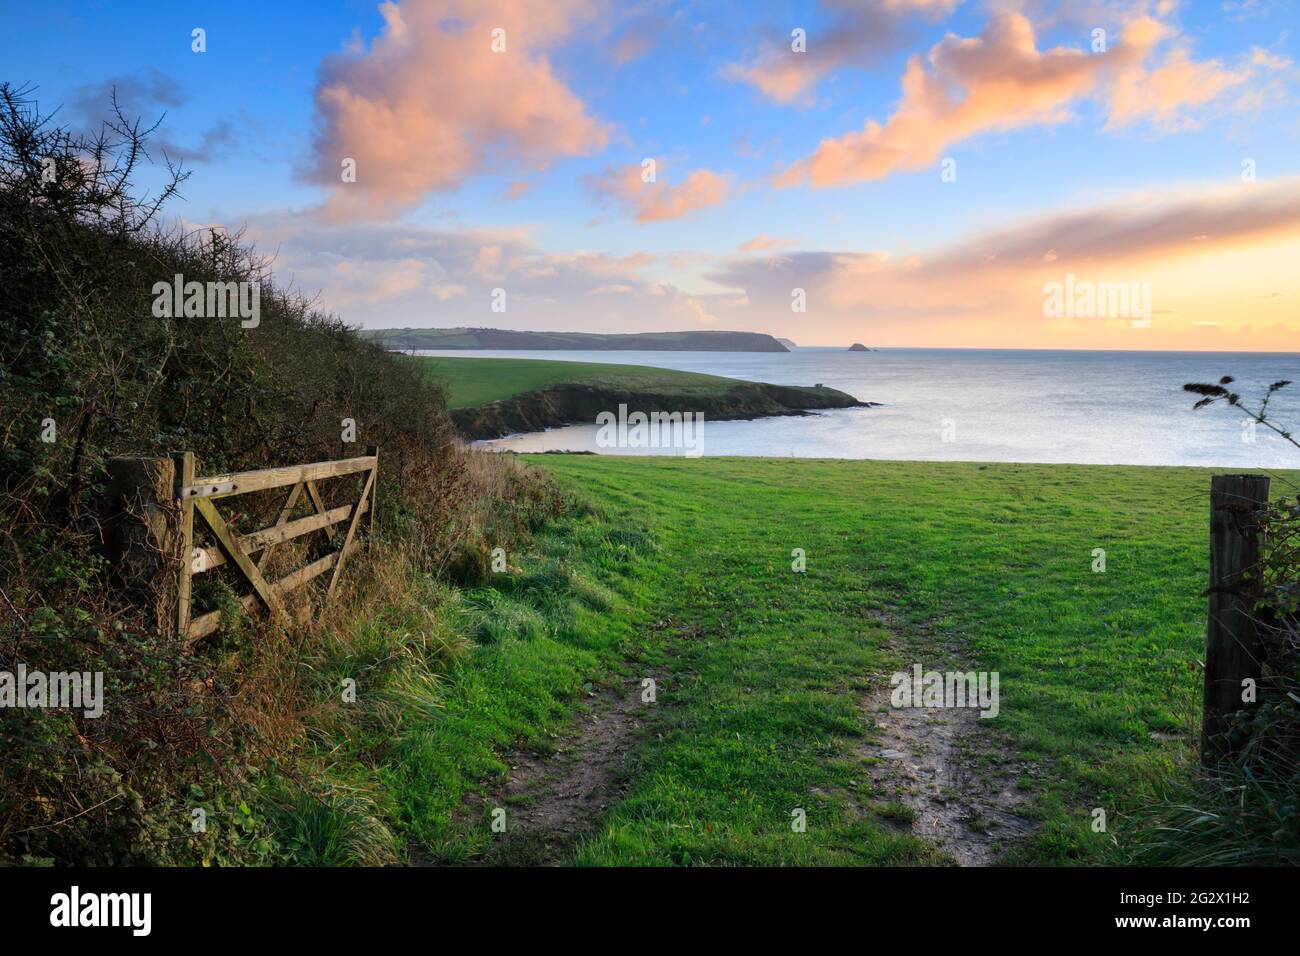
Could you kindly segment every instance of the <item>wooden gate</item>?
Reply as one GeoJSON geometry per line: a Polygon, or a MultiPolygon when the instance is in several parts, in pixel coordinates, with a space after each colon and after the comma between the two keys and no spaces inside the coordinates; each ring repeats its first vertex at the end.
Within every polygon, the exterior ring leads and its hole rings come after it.
{"type": "Polygon", "coordinates": [[[355,535],[363,515],[369,512],[373,532],[378,465],[377,451],[372,445],[364,457],[196,478],[194,454],[186,451],[177,461],[176,501],[180,511],[180,560],[177,577],[176,632],[185,641],[196,641],[214,632],[220,624],[220,610],[191,618],[191,578],[230,563],[252,590],[239,601],[245,613],[260,605],[270,611],[282,610],[284,595],[332,569],[326,600],[334,596],[345,561],[361,544],[355,535]],[[271,583],[262,576],[275,545],[347,521],[346,532],[338,549],[271,583]],[[274,524],[253,533],[237,534],[217,508],[217,500],[283,487],[291,488],[274,524]],[[366,478],[356,502],[326,510],[316,482],[364,472],[366,478]],[[217,544],[215,550],[194,547],[194,521],[197,514],[217,544]],[[305,491],[314,513],[294,520],[288,519],[305,491]]]}

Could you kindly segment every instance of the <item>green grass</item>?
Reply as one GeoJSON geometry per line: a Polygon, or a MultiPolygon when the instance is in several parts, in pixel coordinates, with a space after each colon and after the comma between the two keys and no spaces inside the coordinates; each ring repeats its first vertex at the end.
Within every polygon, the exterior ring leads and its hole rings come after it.
{"type": "Polygon", "coordinates": [[[1109,861],[1132,813],[1167,781],[1180,776],[1192,755],[1204,638],[1208,470],[992,464],[703,459],[699,460],[551,456],[544,465],[567,484],[601,503],[617,524],[648,527],[661,543],[654,560],[638,571],[638,591],[673,636],[647,664],[667,669],[663,735],[638,752],[632,788],[576,857],[587,864],[922,862],[928,854],[876,822],[898,811],[868,789],[856,747],[870,731],[859,706],[888,662],[875,612],[888,611],[913,649],[907,659],[938,662],[943,642],[958,640],[970,662],[1001,674],[1001,714],[990,733],[1031,767],[1027,782],[1039,828],[1012,860],[1052,864],[1109,861]],[[788,817],[795,806],[808,812],[807,833],[792,834],[788,817]],[[1107,810],[1108,833],[1092,833],[1090,812],[1098,806],[1107,810]],[[807,573],[790,572],[792,548],[806,549],[807,573]],[[1106,573],[1093,572],[1093,548],[1106,549],[1106,573]],[[1156,733],[1186,735],[1170,742],[1151,738],[1156,733]]]}
{"type": "MultiPolygon", "coordinates": [[[[644,536],[615,528],[591,514],[579,513],[556,522],[533,538],[526,552],[508,554],[509,570],[491,577],[490,586],[460,588],[417,574],[401,597],[342,635],[324,659],[306,661],[321,706],[335,716],[322,722],[313,758],[322,768],[312,787],[326,796],[309,800],[321,824],[277,823],[286,814],[271,812],[271,820],[298,862],[375,862],[350,850],[360,819],[375,833],[396,832],[413,858],[455,863],[480,854],[491,834],[485,827],[465,826],[462,819],[468,795],[508,771],[501,754],[517,746],[541,746],[565,729],[584,700],[584,685],[613,673],[611,667],[625,654],[639,652],[643,642],[638,610],[626,604],[616,616],[610,613],[619,600],[612,587],[622,582],[637,557],[651,546],[644,536]],[[356,703],[339,706],[339,689],[347,678],[357,681],[356,703]],[[333,794],[350,794],[350,818],[340,816],[333,794]],[[368,805],[371,820],[355,810],[368,805]]],[[[274,811],[284,799],[273,793],[269,801],[274,811]]]]}
{"type": "Polygon", "coordinates": [[[419,362],[431,379],[447,383],[449,408],[473,407],[533,390],[564,384],[580,384],[613,388],[636,392],[679,395],[710,395],[728,392],[739,380],[716,376],[636,365],[503,358],[455,357],[411,357],[407,360],[419,362]]]}
{"type": "MultiPolygon", "coordinates": [[[[327,794],[366,791],[379,823],[423,859],[526,861],[537,847],[494,834],[475,808],[507,771],[501,754],[521,745],[545,751],[587,703],[589,684],[655,676],[658,699],[639,714],[644,729],[628,753],[623,797],[588,821],[592,832],[568,857],[578,864],[896,865],[945,863],[944,856],[909,832],[912,812],[867,775],[873,726],[864,704],[901,664],[943,665],[955,645],[967,665],[1000,672],[1001,715],[979,725],[989,752],[1009,753],[1022,766],[1012,783],[1026,793],[1035,833],[1007,857],[1017,863],[1062,864],[1122,862],[1142,809],[1171,784],[1185,779],[1194,754],[1205,621],[1208,470],[999,464],[549,456],[529,459],[600,510],[554,524],[487,587],[465,591],[429,581],[406,605],[365,624],[337,660],[316,663],[325,696],[347,675],[363,674],[367,691],[349,737],[325,743],[333,767],[327,794]],[[438,648],[467,644],[438,679],[438,648]],[[1092,810],[1106,810],[1108,832],[1092,832],[1092,810]],[[791,571],[793,548],[806,551],[806,573],[791,571]],[[1106,572],[1093,572],[1094,548],[1106,549],[1106,572]],[[796,810],[806,813],[806,832],[790,827],[796,810]]],[[[347,821],[312,838],[318,858],[333,859],[364,827],[347,821]]]]}

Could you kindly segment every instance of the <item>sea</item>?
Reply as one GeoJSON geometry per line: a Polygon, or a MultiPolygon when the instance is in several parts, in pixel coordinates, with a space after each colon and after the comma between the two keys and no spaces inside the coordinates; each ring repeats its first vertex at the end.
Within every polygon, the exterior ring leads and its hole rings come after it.
{"type": "MultiPolygon", "coordinates": [[[[746,421],[706,421],[702,435],[703,456],[740,456],[1204,466],[1256,469],[1300,468],[1300,449],[1223,403],[1193,410],[1197,397],[1182,390],[1185,383],[1213,382],[1230,375],[1244,402],[1256,408],[1272,382],[1297,380],[1272,394],[1267,418],[1300,434],[1300,353],[1069,351],[888,348],[867,352],[801,347],[785,353],[622,351],[425,351],[416,354],[550,359],[646,365],[787,385],[824,384],[879,406],[746,421]]],[[[600,448],[595,422],[479,443],[485,448],[520,452],[589,451],[606,454],[684,454],[679,448],[600,448]]]]}

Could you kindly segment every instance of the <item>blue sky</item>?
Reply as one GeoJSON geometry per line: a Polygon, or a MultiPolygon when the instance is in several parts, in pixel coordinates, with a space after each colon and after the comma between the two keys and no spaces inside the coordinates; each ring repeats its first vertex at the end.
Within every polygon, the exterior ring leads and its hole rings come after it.
{"type": "Polygon", "coordinates": [[[131,107],[150,119],[166,111],[161,141],[190,153],[193,174],[171,212],[188,224],[224,223],[279,251],[277,266],[350,321],[368,325],[467,325],[620,331],[700,327],[756,329],[824,345],[857,339],[887,344],[1289,348],[1298,346],[1292,279],[1275,270],[1296,235],[1288,223],[1252,226],[1266,190],[1290,197],[1300,166],[1300,124],[1295,101],[1295,6],[1285,2],[962,2],[955,0],[795,3],[556,2],[549,22],[514,0],[405,0],[382,11],[375,3],[56,3],[11,6],[0,44],[1,80],[32,86],[43,111],[61,105],[66,122],[89,122],[85,107],[116,83],[131,107]],[[1038,269],[995,276],[973,264],[977,250],[1039,234],[1052,267],[1157,283],[1169,307],[1139,341],[1130,322],[1044,323],[1038,269]],[[922,109],[890,143],[905,159],[896,163],[852,140],[870,120],[885,125],[900,106],[909,61],[959,101],[990,100],[968,131],[944,142],[945,116],[922,109]],[[1204,221],[1238,223],[1220,239],[1209,226],[1106,261],[1102,239],[1072,262],[1059,249],[1107,227],[1126,235],[1198,213],[1204,221]],[[638,219],[639,197],[617,174],[654,157],[667,213],[638,219]],[[349,151],[359,154],[359,188],[350,192],[319,173],[349,151]],[[809,312],[792,314],[775,276],[811,290],[809,312]],[[790,64],[810,77],[792,97],[765,83],[790,64]],[[500,22],[512,40],[500,61],[486,60],[489,28],[500,22]],[[518,292],[505,315],[486,312],[486,291],[499,286],[518,292]],[[439,150],[470,150],[456,169],[420,169],[439,150]],[[939,158],[955,160],[956,182],[942,182],[937,161],[908,165],[936,145],[939,158]],[[1017,31],[1029,30],[1031,57],[1014,63],[1004,53],[1017,31]],[[404,122],[385,125],[381,147],[367,117],[388,108],[404,122]],[[1253,192],[1239,189],[1244,158],[1259,171],[1253,192]],[[509,104],[532,94],[535,116],[513,115],[509,104]],[[814,161],[824,140],[839,144],[836,162],[814,161]],[[1108,52],[1088,52],[1096,28],[1108,30],[1108,52]],[[1070,73],[1059,84],[1040,75],[1058,61],[1070,73]],[[807,31],[806,52],[788,50],[794,28],[807,31]],[[191,51],[193,28],[206,30],[207,52],[191,51]],[[1251,296],[1282,298],[1258,316],[1251,296]],[[417,184],[398,193],[389,185],[410,171],[417,184]],[[1042,96],[1041,109],[1024,113],[1019,97],[1042,96]],[[800,182],[777,183],[803,163],[809,171],[800,182]],[[675,191],[695,172],[701,189],[675,191]],[[1135,54],[1141,29],[1155,38],[1135,54]],[[1061,220],[1075,233],[1053,239],[1061,220]],[[517,70],[493,72],[509,56],[517,70]],[[321,90],[341,96],[323,108],[321,90]]]}

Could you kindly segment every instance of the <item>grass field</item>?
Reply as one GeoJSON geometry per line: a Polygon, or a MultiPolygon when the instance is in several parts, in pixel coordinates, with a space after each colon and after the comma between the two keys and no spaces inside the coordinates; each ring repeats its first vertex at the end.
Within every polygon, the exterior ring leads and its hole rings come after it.
{"type": "Polygon", "coordinates": [[[737,384],[735,379],[645,366],[529,359],[463,357],[411,357],[412,361],[419,361],[431,379],[447,383],[449,408],[473,407],[533,390],[564,384],[581,384],[614,388],[628,391],[680,395],[725,393],[737,384]]]}
{"type": "MultiPolygon", "coordinates": [[[[1011,754],[1020,765],[1034,834],[1009,853],[1010,861],[1052,864],[1122,860],[1132,813],[1183,773],[1193,751],[1204,634],[1208,471],[1172,468],[738,459],[700,460],[552,456],[532,459],[605,513],[580,522],[581,535],[548,537],[551,556],[519,556],[520,572],[479,600],[496,602],[499,635],[451,681],[442,731],[416,766],[437,766],[440,745],[480,754],[447,778],[456,797],[493,762],[487,751],[507,740],[542,746],[583,699],[585,682],[659,674],[659,698],[643,715],[648,729],[628,756],[625,795],[596,821],[569,859],[584,864],[862,864],[939,862],[939,854],[899,826],[899,808],[867,780],[872,719],[863,706],[891,670],[917,662],[930,666],[955,645],[969,664],[1001,673],[1001,714],[978,728],[990,751],[1011,754]],[[572,576],[592,580],[604,598],[571,605],[572,576]],[[807,832],[791,831],[792,807],[807,811],[807,832]],[[793,548],[807,552],[806,573],[791,572],[793,548]],[[1093,832],[1093,809],[1107,811],[1107,833],[1093,832]],[[1093,571],[1096,547],[1106,549],[1106,571],[1093,571]],[[537,579],[555,574],[552,600],[537,579]]],[[[497,858],[510,860],[508,837],[491,835],[484,821],[454,824],[442,796],[439,810],[421,820],[420,841],[448,860],[478,855],[495,839],[497,858]]]]}
{"type": "Polygon", "coordinates": [[[651,527],[658,541],[654,617],[673,620],[684,635],[670,657],[679,727],[641,755],[643,773],[580,858],[583,862],[868,862],[898,858],[903,851],[878,822],[853,812],[851,797],[864,776],[854,749],[866,729],[859,708],[881,661],[885,632],[873,612],[888,610],[925,663],[925,643],[955,638],[968,647],[971,663],[1001,673],[1002,711],[995,728],[1036,771],[1028,779],[1041,827],[1021,855],[1042,863],[1106,857],[1110,836],[1091,832],[1091,808],[1107,808],[1110,835],[1123,835],[1124,815],[1190,755],[1200,676],[1194,664],[1203,649],[1207,472],[1196,470],[922,463],[732,460],[679,461],[573,457],[548,460],[545,466],[626,521],[651,527]],[[787,820],[794,805],[808,808],[808,834],[792,835],[787,820]],[[790,572],[791,548],[807,551],[807,573],[790,572]],[[1106,549],[1106,572],[1093,573],[1093,548],[1106,549]]]}

